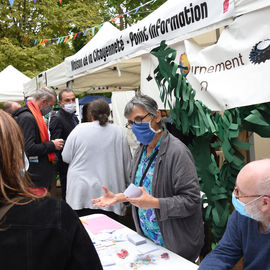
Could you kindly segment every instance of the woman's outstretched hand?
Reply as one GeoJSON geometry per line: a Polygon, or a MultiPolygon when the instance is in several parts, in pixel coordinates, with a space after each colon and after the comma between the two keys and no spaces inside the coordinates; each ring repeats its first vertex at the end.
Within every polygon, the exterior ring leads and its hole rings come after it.
{"type": "Polygon", "coordinates": [[[108,189],[104,186],[102,186],[103,191],[104,189],[105,194],[101,197],[94,199],[90,200],[95,203],[93,205],[93,206],[100,207],[104,207],[113,205],[117,203],[118,201],[118,199],[117,194],[115,194],[108,189]]]}

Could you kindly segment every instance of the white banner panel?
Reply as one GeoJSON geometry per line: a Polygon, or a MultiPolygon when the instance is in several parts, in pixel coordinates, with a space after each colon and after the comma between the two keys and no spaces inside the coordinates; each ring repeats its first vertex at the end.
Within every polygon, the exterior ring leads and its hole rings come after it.
{"type": "Polygon", "coordinates": [[[109,34],[97,45],[88,47],[88,50],[83,50],[75,55],[65,59],[67,75],[72,77],[77,74],[90,69],[107,64],[111,61],[118,59],[124,60],[124,57],[134,53],[143,53],[144,50],[152,46],[157,46],[163,40],[170,40],[185,34],[202,28],[231,17],[234,15],[234,0],[209,0],[205,1],[201,0],[183,1],[168,0],[163,5],[137,24],[113,35],[109,34]]]}
{"type": "Polygon", "coordinates": [[[265,7],[269,6],[270,3],[269,0],[235,0],[235,16],[237,16],[251,12],[265,7]]]}
{"type": "MultiPolygon", "coordinates": [[[[158,64],[158,59],[154,56],[150,54],[147,54],[142,57],[141,68],[141,92],[152,97],[157,103],[159,109],[164,109],[168,110],[169,108],[168,103],[166,107],[160,97],[160,92],[154,78],[154,70],[158,64]]],[[[196,90],[196,94],[195,99],[200,100],[207,106],[213,110],[220,108],[218,103],[213,96],[204,90],[204,83],[200,84],[200,83],[193,75],[190,70],[190,65],[188,61],[184,42],[180,42],[171,46],[169,46],[177,51],[175,62],[179,65],[189,68],[188,75],[187,73],[187,78],[191,85],[196,90]]],[[[174,96],[170,101],[171,104],[173,104],[175,99],[174,100],[174,96]]]]}
{"type": "Polygon", "coordinates": [[[270,93],[269,89],[270,79],[269,73],[270,67],[270,26],[269,22],[270,12],[270,7],[262,9],[239,17],[228,27],[223,31],[217,44],[203,49],[188,41],[184,41],[190,67],[190,73],[187,77],[198,93],[197,98],[202,100],[207,106],[213,110],[221,110],[266,102],[270,102],[270,93]],[[212,99],[211,103],[205,102],[204,96],[212,99]]]}
{"type": "MultiPolygon", "coordinates": [[[[239,17],[229,26],[223,31],[217,44],[202,49],[190,40],[169,46],[177,50],[177,54],[175,62],[180,65],[188,68],[187,79],[196,91],[196,99],[201,101],[209,108],[214,111],[221,111],[227,109],[261,103],[270,102],[270,89],[269,91],[270,79],[269,73],[270,67],[270,26],[269,22],[270,12],[270,6],[239,17]]],[[[141,80],[141,89],[142,93],[152,96],[158,103],[160,109],[165,108],[159,97],[159,90],[154,80],[149,80],[149,76],[154,78],[153,72],[158,64],[157,59],[151,55],[146,55],[142,57],[141,80]]]]}

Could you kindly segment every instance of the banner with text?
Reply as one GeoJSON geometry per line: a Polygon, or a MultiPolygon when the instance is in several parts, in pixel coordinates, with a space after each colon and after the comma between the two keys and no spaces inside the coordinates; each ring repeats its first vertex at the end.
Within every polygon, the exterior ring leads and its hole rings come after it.
{"type": "Polygon", "coordinates": [[[102,39],[99,46],[91,46],[91,40],[87,50],[83,50],[75,55],[65,59],[66,69],[67,75],[71,77],[82,72],[104,65],[118,59],[127,57],[132,54],[140,51],[145,54],[147,48],[159,45],[162,40],[169,40],[174,39],[180,36],[213,24],[233,16],[234,14],[234,0],[209,0],[205,1],[201,0],[183,1],[168,0],[163,5],[137,24],[122,31],[118,34],[112,37],[109,32],[107,38],[102,39]]]}
{"type": "Polygon", "coordinates": [[[213,110],[222,110],[266,102],[270,102],[270,90],[269,92],[270,78],[269,74],[270,66],[270,26],[269,22],[270,10],[270,6],[263,9],[246,14],[235,19],[234,23],[225,29],[222,33],[217,44],[203,49],[189,41],[185,41],[185,47],[189,65],[189,74],[186,76],[192,85],[197,91],[197,98],[203,101],[207,106],[213,110]]]}
{"type": "MultiPolygon", "coordinates": [[[[191,41],[185,41],[169,46],[177,50],[176,63],[183,68],[181,72],[187,79],[196,91],[196,99],[201,101],[213,111],[221,111],[232,108],[267,102],[270,102],[270,89],[269,91],[270,79],[269,73],[270,67],[270,26],[269,22],[270,6],[269,7],[238,17],[233,23],[224,30],[216,44],[205,48],[201,48],[191,41]]],[[[160,109],[165,108],[159,97],[159,91],[155,81],[153,72],[158,63],[157,58],[149,54],[142,57],[141,78],[141,91],[145,94],[152,96],[158,103],[160,109]]]]}

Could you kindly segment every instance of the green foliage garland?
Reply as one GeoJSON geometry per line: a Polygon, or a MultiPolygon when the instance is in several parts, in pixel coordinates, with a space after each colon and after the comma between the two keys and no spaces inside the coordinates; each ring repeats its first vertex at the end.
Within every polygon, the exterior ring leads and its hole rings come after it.
{"type": "Polygon", "coordinates": [[[200,182],[201,190],[204,194],[202,198],[203,204],[203,214],[206,227],[211,229],[212,237],[211,242],[215,244],[219,241],[223,234],[231,211],[231,196],[235,183],[236,177],[239,171],[244,165],[244,156],[240,153],[239,149],[249,150],[249,143],[237,140],[239,133],[243,127],[255,131],[256,129],[255,124],[260,125],[264,127],[264,134],[270,136],[269,127],[270,120],[269,105],[265,105],[256,109],[252,106],[242,110],[237,108],[225,111],[223,115],[217,113],[213,113],[203,104],[199,101],[194,99],[195,95],[195,91],[185,78],[180,74],[180,67],[174,62],[176,55],[176,51],[167,47],[163,40],[159,47],[150,52],[158,58],[159,64],[154,72],[156,81],[160,90],[160,95],[163,102],[169,105],[171,116],[175,125],[183,134],[190,135],[194,135],[194,139],[189,147],[193,155],[200,182]],[[216,149],[223,149],[225,160],[220,170],[217,165],[216,160],[210,150],[210,146],[216,149]],[[267,115],[267,120],[262,116],[259,124],[257,120],[259,113],[267,115]],[[174,105],[170,101],[173,96],[176,99],[174,105]]]}

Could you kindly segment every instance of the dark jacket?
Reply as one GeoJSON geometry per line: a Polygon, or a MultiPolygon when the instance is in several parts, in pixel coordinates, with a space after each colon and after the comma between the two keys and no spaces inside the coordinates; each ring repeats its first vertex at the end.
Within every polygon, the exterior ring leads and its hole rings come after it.
{"type": "MultiPolygon", "coordinates": [[[[55,115],[51,118],[49,126],[50,131],[51,139],[63,139],[65,142],[69,135],[76,125],[75,126],[74,120],[78,124],[79,122],[75,114],[71,114],[67,112],[61,108],[55,115]]],[[[57,151],[58,163],[57,167],[59,172],[60,178],[61,180],[66,179],[67,172],[68,168],[68,164],[64,162],[63,163],[61,152],[62,154],[62,149],[61,151],[57,151]]]]}
{"type": "Polygon", "coordinates": [[[61,139],[66,140],[71,131],[74,129],[75,125],[74,120],[78,124],[79,122],[76,116],[67,112],[61,108],[60,108],[58,112],[53,116],[52,117],[50,121],[50,129],[51,139],[61,139]]]}
{"type": "Polygon", "coordinates": [[[53,198],[46,197],[24,205],[14,205],[8,212],[4,218],[4,222],[0,226],[0,247],[1,269],[6,270],[15,270],[19,269],[24,270],[47,270],[51,269],[64,270],[75,270],[102,269],[97,253],[88,235],[76,214],[64,201],[53,198]]]}
{"type": "Polygon", "coordinates": [[[48,153],[54,152],[55,148],[54,143],[50,141],[43,143],[42,144],[39,129],[36,120],[31,112],[26,106],[15,111],[13,115],[20,127],[22,131],[24,137],[25,145],[25,150],[27,157],[29,161],[29,167],[28,172],[32,180],[36,187],[49,187],[51,183],[53,176],[53,168],[51,163],[48,158],[48,153]]]}
{"type": "MultiPolygon", "coordinates": [[[[162,138],[153,176],[152,185],[152,195],[159,199],[160,209],[155,209],[156,216],[161,232],[165,247],[172,251],[189,260],[195,261],[199,254],[204,242],[204,236],[201,203],[199,183],[192,155],[187,147],[178,139],[165,130],[162,138]]],[[[143,149],[142,143],[138,148],[134,156],[132,170],[131,179],[134,180],[135,176],[143,149]]],[[[133,216],[136,228],[139,233],[143,234],[140,228],[140,223],[138,219],[137,208],[133,207],[133,216]]]]}

